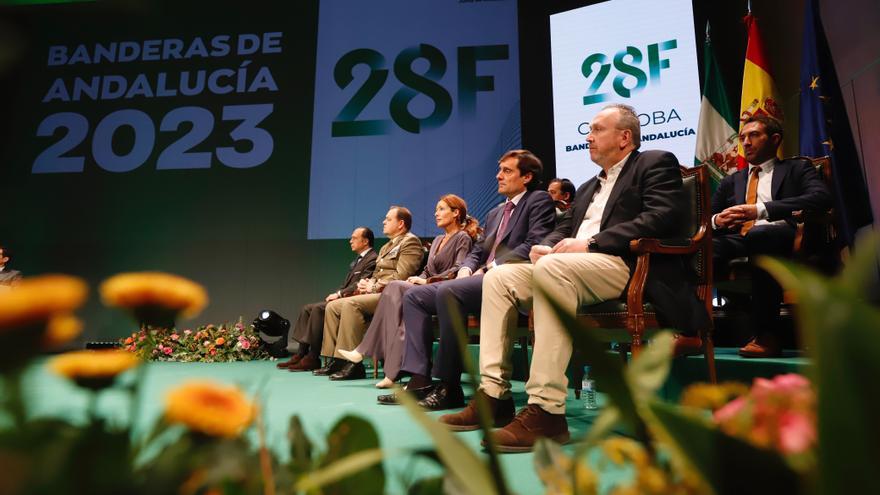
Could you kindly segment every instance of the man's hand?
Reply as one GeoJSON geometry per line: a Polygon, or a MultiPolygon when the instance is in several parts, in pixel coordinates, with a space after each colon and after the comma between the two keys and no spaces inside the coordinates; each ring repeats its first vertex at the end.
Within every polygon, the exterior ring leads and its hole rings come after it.
{"type": "Polygon", "coordinates": [[[456,278],[459,279],[468,277],[472,275],[472,272],[470,268],[466,267],[462,267],[458,272],[456,278]]]}
{"type": "Polygon", "coordinates": [[[357,285],[357,290],[358,294],[367,294],[373,292],[374,281],[371,279],[361,279],[357,285]]]}
{"type": "Polygon", "coordinates": [[[745,222],[757,219],[757,206],[753,204],[742,204],[727,208],[715,216],[715,223],[717,227],[724,228],[730,228],[740,226],[745,222]]]}
{"type": "Polygon", "coordinates": [[[533,245],[530,251],[529,255],[530,261],[534,264],[543,256],[550,253],[552,248],[550,246],[538,245],[533,245]]]}
{"type": "Polygon", "coordinates": [[[327,295],[325,299],[326,302],[330,302],[339,298],[340,298],[340,295],[337,293],[332,293],[328,295],[327,295]]]}
{"type": "Polygon", "coordinates": [[[559,241],[550,251],[550,253],[584,253],[588,252],[588,245],[589,239],[581,239],[567,238],[559,241]]]}
{"type": "Polygon", "coordinates": [[[409,283],[417,285],[423,285],[425,284],[427,280],[423,278],[415,276],[410,276],[407,280],[409,283]]]}

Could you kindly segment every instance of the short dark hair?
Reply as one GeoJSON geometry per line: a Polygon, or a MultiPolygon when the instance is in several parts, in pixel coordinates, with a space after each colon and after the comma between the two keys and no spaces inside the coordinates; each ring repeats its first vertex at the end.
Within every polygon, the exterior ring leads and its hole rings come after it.
{"type": "Polygon", "coordinates": [[[365,226],[357,227],[361,230],[361,234],[367,241],[369,246],[373,248],[374,242],[375,237],[373,231],[369,228],[365,226]]]}
{"type": "Polygon", "coordinates": [[[550,181],[550,184],[557,182],[560,184],[560,191],[563,193],[568,193],[569,195],[568,201],[571,202],[575,200],[576,189],[573,183],[569,179],[565,178],[555,178],[550,181]]]}
{"type": "Polygon", "coordinates": [[[0,244],[0,252],[3,252],[2,256],[8,258],[12,259],[12,253],[6,245],[0,244]]]}
{"type": "Polygon", "coordinates": [[[406,229],[408,231],[412,228],[412,215],[409,209],[402,206],[397,206],[395,205],[390,207],[395,210],[397,219],[403,221],[406,229]]]}
{"type": "Polygon", "coordinates": [[[526,185],[527,190],[535,190],[540,187],[542,183],[543,167],[541,160],[528,150],[519,149],[517,150],[511,150],[505,153],[498,161],[499,163],[509,158],[516,158],[519,171],[521,176],[531,173],[532,179],[526,185]]]}
{"type": "Polygon", "coordinates": [[[757,122],[763,125],[764,129],[768,136],[771,136],[779,133],[781,141],[784,137],[784,132],[782,122],[776,118],[766,114],[754,114],[748,118],[743,122],[743,126],[753,122],[757,122]]]}

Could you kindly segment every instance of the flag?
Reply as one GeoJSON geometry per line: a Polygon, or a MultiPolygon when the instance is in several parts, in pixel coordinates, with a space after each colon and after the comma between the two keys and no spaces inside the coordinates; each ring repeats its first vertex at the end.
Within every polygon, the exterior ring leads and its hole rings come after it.
{"type": "MultiPolygon", "coordinates": [[[[756,114],[764,113],[783,121],[783,113],[777,91],[774,83],[766,54],[755,17],[750,12],[744,19],[748,33],[748,38],[742,85],[742,93],[740,111],[740,118],[741,122],[756,114]]],[[[747,166],[741,144],[738,147],[738,168],[743,168],[747,166]]],[[[781,159],[782,148],[781,145],[777,152],[781,159]]]]}
{"type": "Polygon", "coordinates": [[[707,164],[712,180],[712,191],[718,184],[726,175],[734,173],[737,169],[737,146],[738,142],[737,119],[730,106],[719,67],[716,60],[711,42],[709,25],[707,21],[706,36],[704,47],[704,68],[703,91],[697,133],[697,142],[695,154],[695,165],[707,164]]]}
{"type": "Polygon", "coordinates": [[[856,231],[861,227],[873,223],[870,202],[865,180],[856,149],[835,69],[819,14],[817,0],[809,0],[806,7],[800,80],[800,100],[799,151],[801,155],[815,157],[827,156],[831,158],[834,204],[837,214],[838,226],[842,241],[848,246],[852,246],[856,231]]]}

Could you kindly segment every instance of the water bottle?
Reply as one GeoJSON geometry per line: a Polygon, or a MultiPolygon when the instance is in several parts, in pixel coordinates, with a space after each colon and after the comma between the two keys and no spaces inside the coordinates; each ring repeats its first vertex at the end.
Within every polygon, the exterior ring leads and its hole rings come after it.
{"type": "Polygon", "coordinates": [[[581,397],[585,409],[590,410],[595,410],[599,408],[596,400],[596,392],[593,381],[590,376],[590,366],[584,366],[584,371],[581,388],[581,397]]]}

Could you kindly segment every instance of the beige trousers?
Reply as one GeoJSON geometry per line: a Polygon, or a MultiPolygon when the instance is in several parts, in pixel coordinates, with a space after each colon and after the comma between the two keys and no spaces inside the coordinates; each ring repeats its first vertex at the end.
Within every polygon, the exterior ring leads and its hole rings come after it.
{"type": "Polygon", "coordinates": [[[381,294],[363,294],[334,300],[328,303],[325,310],[324,322],[323,339],[321,355],[344,359],[337,349],[354,350],[362,341],[368,327],[367,317],[375,312],[381,294]]]}
{"type": "Polygon", "coordinates": [[[544,295],[534,290],[535,285],[542,287],[546,293],[573,315],[578,307],[620,297],[630,277],[629,269],[620,257],[598,253],[561,253],[542,256],[536,264],[505,264],[491,270],[484,276],[480,336],[480,357],[481,389],[490,396],[496,398],[508,398],[510,393],[512,338],[517,322],[518,309],[534,309],[534,344],[529,380],[526,385],[530,404],[536,404],[549,413],[564,414],[568,382],[565,372],[572,353],[572,344],[570,338],[544,295]]]}

